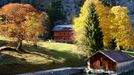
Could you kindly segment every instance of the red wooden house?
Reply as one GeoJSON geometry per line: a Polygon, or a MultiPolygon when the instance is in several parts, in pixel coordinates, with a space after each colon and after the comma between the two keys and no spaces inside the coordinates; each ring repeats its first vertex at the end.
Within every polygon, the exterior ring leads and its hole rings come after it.
{"type": "Polygon", "coordinates": [[[96,52],[93,56],[90,57],[87,63],[88,63],[88,68],[90,72],[98,72],[109,73],[111,75],[110,73],[121,74],[123,72],[127,72],[132,70],[133,68],[134,70],[134,58],[131,57],[124,52],[120,51],[117,51],[112,50],[108,51],[100,51],[96,52]]]}
{"type": "Polygon", "coordinates": [[[54,40],[59,42],[63,42],[72,43],[74,42],[74,36],[73,38],[74,33],[73,26],[71,25],[58,25],[54,27],[53,30],[53,34],[54,32],[53,36],[54,40]]]}

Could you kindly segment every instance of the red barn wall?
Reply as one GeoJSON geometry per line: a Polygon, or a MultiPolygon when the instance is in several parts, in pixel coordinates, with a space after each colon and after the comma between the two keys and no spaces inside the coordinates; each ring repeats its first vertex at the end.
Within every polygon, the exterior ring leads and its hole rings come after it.
{"type": "Polygon", "coordinates": [[[73,35],[74,37],[74,32],[73,31],[69,31],[65,30],[67,31],[54,31],[54,40],[57,41],[62,42],[66,42],[73,43],[74,42],[74,38],[73,35]]]}

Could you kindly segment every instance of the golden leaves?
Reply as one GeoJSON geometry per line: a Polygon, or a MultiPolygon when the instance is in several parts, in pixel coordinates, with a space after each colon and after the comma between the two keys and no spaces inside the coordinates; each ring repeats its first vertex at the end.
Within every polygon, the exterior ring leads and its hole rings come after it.
{"type": "Polygon", "coordinates": [[[86,0],[82,8],[81,9],[80,14],[78,18],[74,18],[74,27],[76,34],[75,39],[76,37],[76,41],[83,41],[84,33],[84,28],[86,24],[86,22],[89,16],[87,15],[90,15],[89,12],[90,9],[87,9],[90,7],[92,0],[86,0]]]}
{"type": "Polygon", "coordinates": [[[112,24],[111,19],[110,21],[111,16],[109,12],[110,12],[110,8],[105,6],[100,2],[102,1],[96,0],[94,2],[96,8],[96,12],[99,17],[99,19],[101,30],[103,33],[103,37],[104,35],[103,40],[104,46],[108,46],[108,44],[112,41],[112,37],[110,33],[111,33],[110,29],[111,31],[111,27],[109,27],[113,25],[112,24]]]}
{"type": "Polygon", "coordinates": [[[43,34],[44,30],[43,22],[45,22],[47,15],[41,12],[40,12],[30,5],[28,4],[18,4],[14,3],[16,4],[8,4],[2,7],[2,10],[1,8],[0,13],[6,17],[6,20],[2,21],[5,22],[5,21],[7,22],[2,24],[4,25],[0,25],[0,29],[1,27],[3,32],[0,32],[1,33],[3,33],[0,35],[5,35],[10,38],[16,38],[22,40],[30,40],[30,41],[34,40],[38,38],[38,36],[43,34]],[[4,33],[4,31],[6,27],[7,30],[4,33]],[[1,26],[6,26],[4,27],[1,26]]]}
{"type": "Polygon", "coordinates": [[[128,11],[127,7],[115,6],[112,7],[112,8],[104,6],[101,2],[102,1],[96,0],[94,2],[94,3],[96,7],[97,15],[99,16],[100,26],[102,30],[104,37],[103,36],[103,41],[105,46],[108,46],[112,39],[116,39],[115,40],[118,50],[121,46],[122,47],[127,50],[127,49],[134,48],[134,38],[133,29],[131,24],[130,17],[128,15],[128,11]]]}
{"type": "Polygon", "coordinates": [[[116,6],[111,9],[111,14],[114,14],[116,16],[111,20],[113,20],[113,24],[116,28],[118,31],[116,32],[112,32],[115,34],[113,35],[116,39],[117,47],[121,46],[122,47],[127,50],[127,49],[134,48],[134,46],[131,45],[134,45],[134,38],[131,37],[134,37],[132,34],[133,34],[132,30],[132,26],[130,21],[130,17],[128,15],[128,11],[126,7],[116,6]]]}

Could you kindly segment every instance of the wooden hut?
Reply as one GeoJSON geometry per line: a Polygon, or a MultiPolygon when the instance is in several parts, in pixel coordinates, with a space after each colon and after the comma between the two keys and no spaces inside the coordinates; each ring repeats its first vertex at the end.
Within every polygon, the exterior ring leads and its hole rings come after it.
{"type": "Polygon", "coordinates": [[[95,72],[102,73],[106,73],[113,74],[111,73],[120,74],[123,72],[126,72],[131,71],[134,67],[133,68],[134,58],[130,57],[129,55],[122,51],[118,51],[111,50],[107,51],[99,51],[97,52],[89,58],[87,62],[88,64],[88,70],[91,72],[97,73],[95,72]]]}
{"type": "Polygon", "coordinates": [[[53,34],[54,32],[53,36],[54,40],[59,42],[63,42],[72,43],[74,42],[74,36],[73,38],[74,33],[73,26],[71,25],[56,25],[53,29],[53,34]]]}

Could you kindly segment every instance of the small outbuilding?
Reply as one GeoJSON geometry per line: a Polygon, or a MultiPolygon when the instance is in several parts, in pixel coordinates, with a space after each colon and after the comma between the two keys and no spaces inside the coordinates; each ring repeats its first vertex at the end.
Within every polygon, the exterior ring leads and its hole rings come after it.
{"type": "Polygon", "coordinates": [[[53,35],[54,40],[58,42],[62,42],[73,43],[74,41],[74,33],[73,26],[71,25],[57,25],[52,29],[54,30],[52,30],[54,34],[53,35]]]}
{"type": "Polygon", "coordinates": [[[117,74],[121,74],[123,72],[127,72],[132,70],[133,68],[134,70],[134,58],[125,53],[126,52],[120,51],[111,50],[107,51],[99,51],[97,52],[89,58],[87,62],[88,64],[88,70],[91,72],[110,73],[110,74],[114,73],[117,74]]]}

